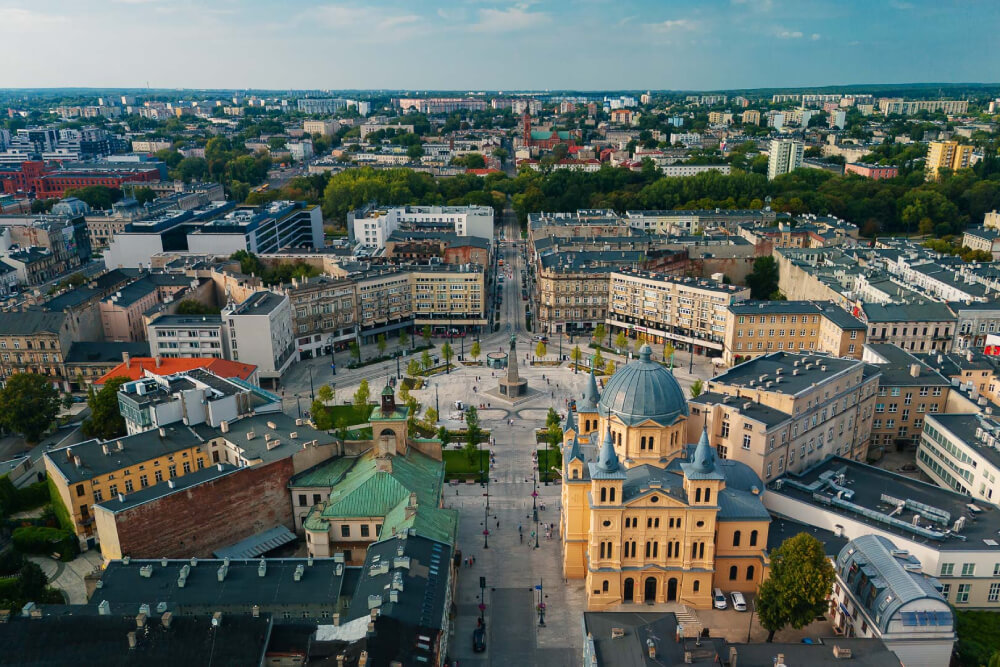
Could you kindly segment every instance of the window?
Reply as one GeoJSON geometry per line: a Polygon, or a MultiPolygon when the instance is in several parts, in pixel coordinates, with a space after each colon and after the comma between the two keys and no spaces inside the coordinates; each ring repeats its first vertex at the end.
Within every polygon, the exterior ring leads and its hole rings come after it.
{"type": "Polygon", "coordinates": [[[113,497],[118,495],[118,488],[116,484],[111,484],[109,487],[109,496],[113,498],[113,497]]]}
{"type": "Polygon", "coordinates": [[[157,469],[154,473],[154,478],[156,483],[162,482],[163,478],[162,471],[157,469]]]}
{"type": "Polygon", "coordinates": [[[749,546],[753,547],[757,545],[758,534],[758,530],[752,530],[750,534],[749,542],[749,546]]]}
{"type": "Polygon", "coordinates": [[[729,568],[729,580],[732,581],[736,580],[738,576],[738,567],[734,565],[729,568]]]}
{"type": "Polygon", "coordinates": [[[988,597],[988,602],[997,602],[1000,598],[1000,582],[993,582],[990,586],[988,597]]]}
{"type": "Polygon", "coordinates": [[[700,581],[696,579],[693,583],[693,592],[698,592],[700,589],[700,581]]]}
{"type": "Polygon", "coordinates": [[[954,568],[954,563],[941,563],[940,576],[953,576],[954,568]]]}
{"type": "Polygon", "coordinates": [[[746,580],[751,582],[754,578],[755,568],[753,565],[749,565],[747,569],[746,576],[746,580]]]}
{"type": "Polygon", "coordinates": [[[173,478],[177,476],[176,469],[176,465],[172,465],[168,467],[169,478],[173,478]]]}
{"type": "Polygon", "coordinates": [[[363,523],[360,527],[360,532],[362,537],[369,537],[369,533],[370,529],[369,525],[363,523]]]}
{"type": "Polygon", "coordinates": [[[975,572],[975,563],[964,563],[962,567],[962,576],[974,576],[975,572]]]}
{"type": "Polygon", "coordinates": [[[943,583],[942,586],[941,593],[943,597],[947,600],[950,593],[950,589],[951,583],[943,583]]]}
{"type": "Polygon", "coordinates": [[[604,580],[602,584],[602,592],[604,593],[608,593],[609,591],[609,584],[608,580],[604,580]]]}
{"type": "Polygon", "coordinates": [[[131,479],[127,479],[126,481],[125,479],[125,492],[130,494],[133,490],[133,483],[131,479]]]}
{"type": "Polygon", "coordinates": [[[342,524],[341,527],[341,536],[344,537],[350,537],[351,532],[350,525],[346,524],[342,524]]]}
{"type": "Polygon", "coordinates": [[[751,450],[751,436],[748,434],[744,434],[743,439],[743,445],[742,445],[744,450],[751,450]]]}
{"type": "Polygon", "coordinates": [[[144,475],[140,475],[140,488],[145,488],[149,485],[148,483],[148,479],[147,475],[143,474],[144,475]]]}
{"type": "Polygon", "coordinates": [[[971,584],[959,584],[956,597],[956,603],[967,603],[969,598],[970,588],[971,590],[971,584]]]}
{"type": "Polygon", "coordinates": [[[85,488],[83,484],[78,484],[76,487],[76,494],[79,498],[80,497],[84,496],[85,492],[85,488]]]}
{"type": "Polygon", "coordinates": [[[733,535],[733,547],[740,547],[741,537],[741,530],[736,530],[733,535]]]}
{"type": "Polygon", "coordinates": [[[299,505],[301,507],[303,507],[307,505],[307,498],[306,494],[300,494],[298,495],[299,505]]]}
{"type": "Polygon", "coordinates": [[[182,466],[184,473],[187,474],[191,472],[191,468],[190,463],[189,461],[185,461],[182,466]]]}

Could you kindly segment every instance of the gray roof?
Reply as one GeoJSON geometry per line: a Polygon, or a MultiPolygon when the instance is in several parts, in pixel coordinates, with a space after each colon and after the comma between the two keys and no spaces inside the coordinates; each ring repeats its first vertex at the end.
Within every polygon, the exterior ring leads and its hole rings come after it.
{"type": "Polygon", "coordinates": [[[0,335],[32,335],[40,333],[47,333],[58,334],[65,322],[66,314],[62,312],[46,312],[38,310],[28,310],[26,311],[18,311],[0,312],[0,335]]]}
{"type": "Polygon", "coordinates": [[[229,463],[220,463],[198,470],[194,470],[190,473],[141,489],[130,494],[121,494],[121,498],[111,498],[95,504],[94,508],[101,508],[114,514],[131,509],[135,507],[173,494],[182,492],[190,488],[222,477],[240,470],[241,469],[229,463]]]}
{"type": "Polygon", "coordinates": [[[860,361],[817,354],[796,354],[785,352],[774,352],[744,362],[710,379],[710,387],[717,384],[733,386],[748,386],[752,380],[762,390],[793,395],[815,384],[826,381],[832,376],[862,365],[860,361]],[[762,375],[773,381],[781,369],[781,381],[767,390],[758,384],[762,375]]]}
{"type": "Polygon", "coordinates": [[[133,342],[81,341],[72,343],[68,352],[65,357],[65,364],[106,364],[117,365],[123,361],[123,352],[128,352],[131,357],[147,357],[151,354],[148,341],[133,342]]]}
{"type": "Polygon", "coordinates": [[[914,601],[927,599],[939,602],[942,609],[932,613],[946,615],[946,620],[937,616],[935,625],[951,625],[953,621],[951,612],[942,610],[947,603],[937,588],[937,582],[921,573],[906,570],[903,565],[920,566],[919,560],[908,554],[893,553],[897,546],[887,538],[877,535],[864,535],[854,539],[841,550],[836,562],[841,579],[847,583],[850,570],[855,566],[867,575],[868,579],[863,590],[855,590],[855,600],[866,608],[870,619],[875,621],[883,633],[888,631],[890,623],[896,620],[895,616],[902,606],[914,601]],[[875,589],[875,595],[869,598],[869,589],[875,589]],[[871,605],[865,604],[870,599],[871,605]]]}
{"type": "Polygon", "coordinates": [[[730,312],[739,315],[779,315],[802,314],[821,314],[838,326],[843,329],[849,330],[853,329],[862,330],[866,328],[862,322],[843,309],[829,301],[816,302],[812,301],[747,301],[729,306],[730,312]]]}
{"type": "Polygon", "coordinates": [[[189,326],[222,326],[222,318],[220,314],[195,315],[189,315],[167,314],[159,317],[147,326],[152,327],[189,326]]]}
{"type": "Polygon", "coordinates": [[[107,441],[109,453],[105,454],[100,440],[94,439],[47,452],[46,456],[71,484],[88,480],[95,477],[148,461],[153,458],[169,455],[200,444],[204,441],[190,427],[177,424],[163,427],[163,435],[155,429],[107,441]],[[69,458],[80,458],[80,467],[69,458]],[[120,441],[122,449],[117,448],[120,441]]]}
{"type": "Polygon", "coordinates": [[[814,537],[823,544],[825,555],[832,559],[836,558],[844,546],[849,542],[848,538],[839,536],[834,532],[796,521],[777,514],[772,514],[772,520],[769,526],[767,545],[767,551],[770,552],[779,547],[785,540],[803,533],[808,533],[814,537]]]}
{"type": "Polygon", "coordinates": [[[598,405],[598,414],[603,417],[616,416],[629,426],[635,426],[649,420],[662,425],[672,424],[678,417],[690,414],[683,391],[671,372],[660,364],[651,360],[651,350],[648,344],[641,347],[639,360],[629,363],[615,373],[606,384],[598,405]]]}
{"type": "Polygon", "coordinates": [[[930,426],[949,432],[957,439],[965,443],[974,451],[988,461],[995,467],[1000,468],[1000,450],[985,443],[976,436],[978,429],[1000,432],[1000,424],[996,419],[980,413],[981,414],[926,414],[925,419],[925,427],[930,426]]]}
{"type": "Polygon", "coordinates": [[[267,290],[262,290],[252,294],[235,308],[231,313],[238,315],[263,315],[268,314],[281,305],[281,304],[286,297],[267,290]]]}
{"type": "Polygon", "coordinates": [[[868,349],[886,361],[874,365],[881,371],[880,386],[949,386],[951,381],[917,357],[893,344],[882,343],[866,344],[868,349]],[[918,375],[913,375],[912,365],[919,366],[918,375]]]}
{"type": "Polygon", "coordinates": [[[297,425],[295,419],[284,414],[278,412],[251,415],[228,423],[229,432],[224,434],[218,429],[203,423],[190,428],[206,441],[214,438],[223,437],[240,447],[244,453],[244,458],[250,460],[259,459],[266,463],[286,458],[302,449],[303,443],[315,440],[321,445],[335,442],[336,438],[323,431],[319,431],[306,424],[297,425]],[[280,441],[278,446],[267,449],[267,433],[280,441]],[[246,439],[249,432],[254,432],[255,437],[251,440],[246,439]],[[293,431],[298,436],[294,439],[290,438],[293,431]],[[267,423],[274,423],[276,428],[270,428],[267,423]]]}
{"type": "Polygon", "coordinates": [[[956,316],[952,313],[946,304],[938,302],[922,302],[924,303],[900,304],[886,304],[864,303],[863,308],[868,322],[873,324],[877,323],[908,322],[952,322],[956,320],[956,316]]]}
{"type": "Polygon", "coordinates": [[[789,414],[746,398],[734,397],[730,395],[714,392],[706,392],[690,400],[690,404],[702,406],[706,408],[715,404],[724,404],[730,408],[735,408],[738,413],[751,420],[762,423],[769,427],[784,423],[793,417],[789,414]]]}
{"type": "Polygon", "coordinates": [[[576,408],[577,412],[590,413],[598,412],[598,403],[600,400],[600,393],[597,387],[597,384],[593,369],[591,369],[588,375],[587,384],[582,399],[578,403],[576,408]]]}

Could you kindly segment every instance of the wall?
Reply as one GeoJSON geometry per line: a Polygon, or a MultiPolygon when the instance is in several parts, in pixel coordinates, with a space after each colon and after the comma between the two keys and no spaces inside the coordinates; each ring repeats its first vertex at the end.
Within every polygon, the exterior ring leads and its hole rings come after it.
{"type": "MultiPolygon", "coordinates": [[[[224,476],[118,513],[114,522],[117,529],[117,541],[101,532],[102,553],[107,560],[127,555],[137,558],[166,558],[211,557],[214,550],[234,543],[280,524],[294,531],[291,503],[286,486],[293,472],[292,459],[286,458],[273,463],[244,468],[224,476]]],[[[99,521],[98,528],[111,528],[107,521],[99,521]]]]}

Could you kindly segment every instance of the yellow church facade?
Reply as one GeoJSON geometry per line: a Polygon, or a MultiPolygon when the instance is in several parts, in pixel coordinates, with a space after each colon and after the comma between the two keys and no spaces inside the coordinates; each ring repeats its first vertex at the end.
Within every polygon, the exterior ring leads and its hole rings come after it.
{"type": "Polygon", "coordinates": [[[764,485],[750,467],[736,461],[718,460],[704,433],[697,446],[684,443],[688,407],[683,392],[672,373],[651,359],[651,349],[644,345],[637,360],[623,367],[609,379],[601,394],[592,375],[576,410],[568,413],[564,427],[562,506],[560,530],[564,545],[563,572],[568,579],[586,579],[589,610],[607,610],[624,603],[676,602],[696,608],[711,608],[713,589],[754,593],[765,575],[765,554],[770,517],[761,501],[764,485]],[[584,449],[597,454],[588,461],[584,449]]]}

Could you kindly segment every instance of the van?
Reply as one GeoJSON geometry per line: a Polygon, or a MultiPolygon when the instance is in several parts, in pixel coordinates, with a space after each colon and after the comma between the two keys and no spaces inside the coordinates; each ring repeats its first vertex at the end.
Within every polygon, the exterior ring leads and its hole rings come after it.
{"type": "Polygon", "coordinates": [[[723,610],[727,608],[727,600],[725,594],[719,588],[715,588],[713,592],[713,604],[714,608],[723,610]]]}
{"type": "Polygon", "coordinates": [[[736,611],[743,612],[747,611],[747,608],[744,596],[739,592],[733,592],[731,595],[733,606],[736,611]]]}

